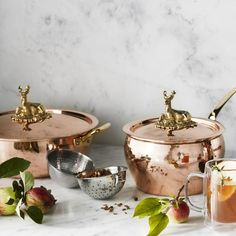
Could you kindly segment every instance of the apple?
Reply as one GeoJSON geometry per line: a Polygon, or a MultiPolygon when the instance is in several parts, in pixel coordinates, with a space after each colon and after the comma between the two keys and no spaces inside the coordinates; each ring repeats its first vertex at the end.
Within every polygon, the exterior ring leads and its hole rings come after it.
{"type": "Polygon", "coordinates": [[[35,187],[27,191],[25,200],[26,204],[27,207],[31,206],[35,206],[41,209],[42,213],[46,213],[54,206],[56,201],[54,197],[46,188],[42,187],[35,187]]]}
{"type": "Polygon", "coordinates": [[[182,199],[178,199],[176,202],[176,200],[170,201],[171,205],[168,212],[168,215],[171,220],[176,223],[182,223],[187,221],[189,217],[190,210],[189,207],[186,202],[182,199]]]}
{"type": "Polygon", "coordinates": [[[11,215],[15,214],[16,205],[15,201],[12,205],[6,204],[10,198],[14,200],[15,200],[15,192],[14,192],[12,187],[1,187],[0,190],[0,215],[11,215]]]}

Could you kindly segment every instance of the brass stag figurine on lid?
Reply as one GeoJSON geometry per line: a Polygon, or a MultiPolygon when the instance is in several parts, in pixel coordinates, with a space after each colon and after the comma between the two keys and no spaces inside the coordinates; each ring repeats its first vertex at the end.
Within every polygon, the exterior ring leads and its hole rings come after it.
{"type": "Polygon", "coordinates": [[[32,129],[29,126],[30,124],[35,123],[42,122],[46,119],[48,119],[52,117],[52,115],[51,114],[46,112],[44,108],[40,103],[36,103],[28,102],[27,99],[27,95],[29,92],[30,88],[29,84],[24,91],[20,85],[19,88],[18,87],[21,97],[21,106],[18,106],[16,109],[15,114],[11,117],[12,121],[16,122],[20,124],[23,124],[23,130],[24,130],[28,131],[32,129]]]}
{"type": "Polygon", "coordinates": [[[197,126],[196,122],[192,121],[190,113],[186,111],[172,109],[171,102],[176,92],[174,91],[169,95],[168,96],[166,91],[163,92],[165,103],[165,111],[166,113],[161,114],[161,115],[157,120],[155,124],[156,127],[162,129],[167,130],[167,135],[169,136],[173,136],[173,131],[184,129],[192,128],[196,126],[197,126]]]}

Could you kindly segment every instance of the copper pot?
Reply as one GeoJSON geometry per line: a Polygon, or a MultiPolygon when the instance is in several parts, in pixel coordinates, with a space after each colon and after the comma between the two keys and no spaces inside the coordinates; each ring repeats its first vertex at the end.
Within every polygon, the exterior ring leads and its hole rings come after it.
{"type": "MultiPolygon", "coordinates": [[[[175,195],[184,183],[189,173],[193,172],[204,171],[205,162],[214,158],[223,158],[225,150],[224,138],[222,134],[224,129],[223,125],[215,120],[217,115],[224,105],[236,92],[236,88],[234,88],[218,103],[209,116],[209,119],[199,118],[192,118],[188,112],[175,110],[171,108],[171,101],[175,94],[174,90],[170,96],[164,91],[165,107],[166,113],[154,118],[147,118],[129,123],[124,126],[123,130],[126,134],[124,149],[126,159],[129,168],[138,188],[147,193],[159,195],[175,195]]],[[[196,194],[202,192],[202,181],[197,178],[192,180],[189,186],[189,194],[196,194]]]]}
{"type": "Polygon", "coordinates": [[[19,87],[21,94],[21,106],[17,107],[16,111],[9,111],[0,113],[0,163],[15,156],[25,158],[31,162],[29,169],[35,177],[48,177],[47,155],[47,151],[55,149],[69,149],[78,151],[84,154],[88,154],[91,142],[94,135],[110,127],[110,123],[97,127],[98,123],[98,119],[94,116],[90,114],[82,112],[69,110],[49,109],[44,109],[42,105],[38,103],[31,103],[27,101],[26,96],[29,91],[28,85],[24,91],[19,87]]]}

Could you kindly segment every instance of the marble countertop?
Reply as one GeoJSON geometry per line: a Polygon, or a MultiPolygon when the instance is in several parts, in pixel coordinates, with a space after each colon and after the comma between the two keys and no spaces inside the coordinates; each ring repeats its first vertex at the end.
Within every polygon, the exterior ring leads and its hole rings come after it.
{"type": "MultiPolygon", "coordinates": [[[[72,236],[76,236],[80,235],[93,236],[120,235],[124,236],[132,235],[139,236],[147,235],[148,229],[148,222],[145,218],[141,220],[132,218],[133,210],[137,203],[134,199],[134,196],[137,196],[139,200],[150,195],[145,194],[137,190],[129,171],[127,173],[127,180],[123,188],[113,199],[107,200],[95,200],[87,196],[79,189],[66,189],[56,184],[50,179],[36,179],[35,186],[43,185],[51,190],[57,200],[57,204],[51,212],[44,216],[44,220],[42,225],[35,224],[30,219],[22,220],[16,216],[8,216],[0,217],[1,235],[11,235],[15,234],[19,236],[31,236],[29,235],[40,236],[44,235],[57,236],[63,235],[72,236]],[[103,203],[114,207],[114,212],[109,212],[102,209],[103,203]],[[116,206],[116,203],[121,203],[130,206],[130,209],[123,211],[123,207],[116,206]]],[[[224,233],[214,231],[210,228],[204,226],[203,218],[200,213],[191,211],[189,222],[185,224],[169,224],[161,235],[205,235],[209,234],[214,235],[236,235],[236,229],[224,233]]],[[[112,165],[126,165],[122,146],[113,146],[93,145],[90,155],[97,167],[102,167],[112,165]]],[[[11,184],[12,179],[3,179],[0,186],[7,186],[11,184]]],[[[196,202],[201,202],[202,195],[198,195],[193,197],[196,202]]]]}

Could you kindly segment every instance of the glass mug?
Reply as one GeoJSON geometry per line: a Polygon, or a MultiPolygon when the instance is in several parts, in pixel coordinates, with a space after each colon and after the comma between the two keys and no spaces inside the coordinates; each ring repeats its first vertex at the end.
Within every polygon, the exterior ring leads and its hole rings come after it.
{"type": "Polygon", "coordinates": [[[219,225],[219,227],[232,225],[232,223],[236,223],[236,159],[219,159],[215,160],[211,160],[206,163],[204,173],[192,173],[188,175],[187,180],[185,184],[185,194],[187,202],[189,203],[192,209],[201,212],[203,212],[206,224],[217,228],[219,225]],[[203,193],[204,203],[203,207],[196,206],[191,200],[188,195],[188,183],[192,177],[199,177],[203,178],[203,193]]]}

